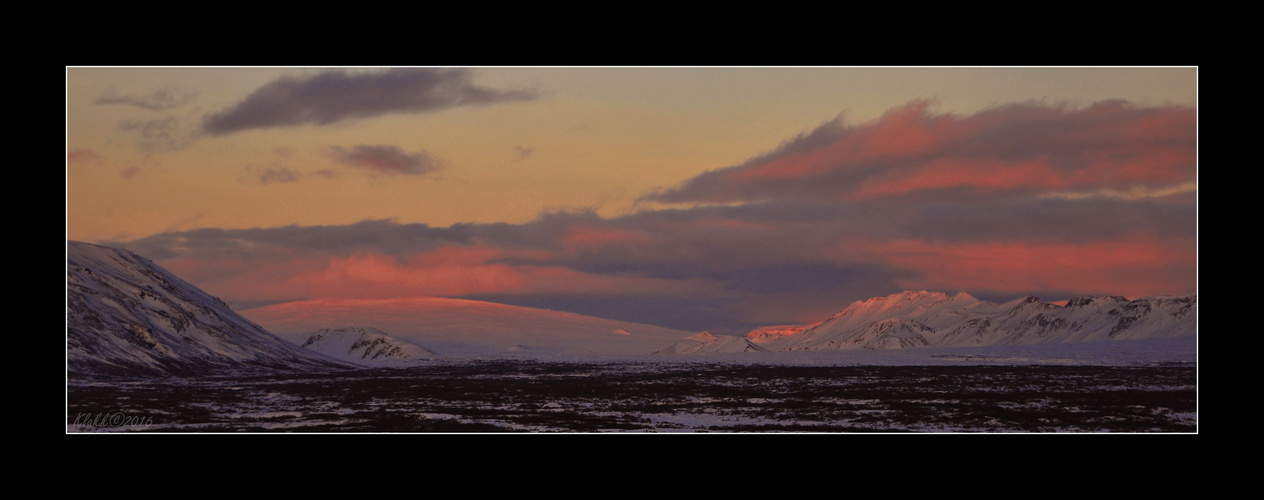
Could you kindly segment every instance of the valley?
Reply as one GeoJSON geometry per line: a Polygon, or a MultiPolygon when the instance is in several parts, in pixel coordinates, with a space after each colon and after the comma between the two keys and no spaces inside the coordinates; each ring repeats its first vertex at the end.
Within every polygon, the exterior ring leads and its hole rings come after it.
{"type": "Polygon", "coordinates": [[[877,432],[963,433],[984,432],[1193,432],[1197,430],[1196,367],[1186,364],[1123,367],[1016,365],[926,366],[806,366],[703,362],[688,363],[634,362],[607,363],[488,360],[394,369],[376,369],[282,377],[233,377],[106,384],[70,384],[69,432],[189,432],[482,433],[527,432],[552,433],[796,432],[800,433],[877,432]]]}

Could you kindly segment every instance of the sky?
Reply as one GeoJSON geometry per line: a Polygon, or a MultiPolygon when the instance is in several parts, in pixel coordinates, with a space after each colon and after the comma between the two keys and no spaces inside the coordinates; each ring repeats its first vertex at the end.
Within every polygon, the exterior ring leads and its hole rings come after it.
{"type": "Polygon", "coordinates": [[[740,335],[754,327],[819,322],[852,302],[907,290],[964,291],[994,302],[1030,295],[1052,302],[1080,295],[1183,295],[1197,292],[1197,67],[185,67],[66,67],[66,239],[126,248],[149,258],[240,311],[261,305],[317,298],[456,297],[554,309],[688,330],[740,335]]]}

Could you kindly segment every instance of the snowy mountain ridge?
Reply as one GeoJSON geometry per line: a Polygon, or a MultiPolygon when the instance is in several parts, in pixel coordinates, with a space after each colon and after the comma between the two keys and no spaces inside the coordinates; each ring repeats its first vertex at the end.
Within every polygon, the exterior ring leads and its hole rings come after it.
{"type": "Polygon", "coordinates": [[[349,369],[353,366],[291,344],[232,311],[225,303],[177,277],[151,261],[125,250],[72,241],[67,241],[67,321],[66,328],[67,374],[71,377],[111,376],[186,376],[248,372],[297,371],[313,369],[349,369]]]}
{"type": "MultiPolygon", "coordinates": [[[[906,291],[896,294],[854,302],[824,322],[806,326],[796,333],[791,327],[778,327],[753,330],[744,337],[749,342],[770,351],[811,351],[841,349],[896,349],[926,347],[977,347],[999,345],[1021,345],[1195,336],[1197,332],[1197,296],[1160,296],[1129,300],[1120,296],[1081,296],[1070,299],[1064,306],[1042,302],[1033,295],[998,304],[978,299],[963,291],[953,295],[929,291],[906,291]]],[[[722,338],[689,346],[689,352],[729,352],[731,341],[722,338]]]]}

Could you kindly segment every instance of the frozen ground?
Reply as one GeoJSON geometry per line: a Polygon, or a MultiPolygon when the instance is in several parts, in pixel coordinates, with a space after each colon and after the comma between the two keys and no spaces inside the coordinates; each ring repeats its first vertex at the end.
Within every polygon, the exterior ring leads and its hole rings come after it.
{"type": "Polygon", "coordinates": [[[528,359],[546,361],[618,361],[664,363],[686,363],[693,362],[822,366],[937,366],[1004,365],[1133,366],[1180,364],[1194,364],[1197,360],[1197,337],[1174,337],[1159,339],[1107,341],[1100,342],[976,347],[956,347],[879,350],[860,349],[817,351],[669,354],[637,356],[618,356],[576,355],[545,349],[524,348],[491,354],[476,348],[465,350],[455,344],[442,352],[452,354],[454,359],[528,359]]]}
{"type": "Polygon", "coordinates": [[[1197,371],[1193,341],[1167,340],[1086,349],[1082,344],[1004,348],[812,353],[705,356],[647,356],[623,359],[520,359],[500,357],[437,360],[423,366],[277,377],[228,377],[189,379],[75,382],[68,386],[67,432],[331,432],[335,433],[650,432],[910,432],[955,433],[993,432],[1188,433],[1197,431],[1197,371]]]}

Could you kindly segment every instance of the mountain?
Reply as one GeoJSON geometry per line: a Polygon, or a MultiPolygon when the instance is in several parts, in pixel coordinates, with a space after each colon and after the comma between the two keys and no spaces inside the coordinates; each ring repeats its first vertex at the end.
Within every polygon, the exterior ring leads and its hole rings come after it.
{"type": "Polygon", "coordinates": [[[524,354],[537,355],[644,355],[694,333],[650,325],[599,318],[564,312],[461,299],[433,297],[387,299],[314,299],[282,303],[241,311],[242,315],[282,336],[313,331],[332,325],[365,325],[388,332],[392,337],[425,346],[444,355],[524,354]]]}
{"type": "Polygon", "coordinates": [[[100,376],[183,376],[313,370],[348,369],[353,366],[299,347],[277,337],[231,310],[225,303],[175,276],[151,261],[125,250],[72,241],[67,241],[67,324],[66,328],[67,374],[73,378],[100,376]]]}
{"type": "Polygon", "coordinates": [[[819,322],[811,325],[785,325],[761,327],[754,329],[744,336],[753,343],[766,343],[781,337],[798,334],[805,330],[821,324],[819,322]]]}
{"type": "Polygon", "coordinates": [[[718,353],[749,352],[762,352],[767,350],[745,338],[730,336],[719,337],[705,331],[698,334],[685,338],[666,348],[654,352],[651,354],[684,354],[701,352],[718,353]]]}
{"type": "MultiPolygon", "coordinates": [[[[800,331],[785,326],[754,330],[746,335],[747,340],[769,351],[812,351],[838,349],[898,349],[905,348],[1043,344],[1195,336],[1197,332],[1197,295],[1149,297],[1131,300],[1118,296],[1082,296],[1071,299],[1064,305],[1050,304],[1030,296],[998,304],[980,300],[965,292],[949,295],[941,292],[907,291],[901,293],[855,302],[823,322],[803,327],[800,331]]],[[[731,347],[728,341],[720,340],[690,346],[690,352],[723,352],[731,347]]]]}
{"type": "Polygon", "coordinates": [[[286,335],[285,338],[307,349],[318,352],[324,355],[361,366],[376,367],[404,366],[436,358],[437,354],[419,345],[393,337],[375,328],[363,327],[344,327],[342,328],[325,328],[309,334],[286,335]]]}

